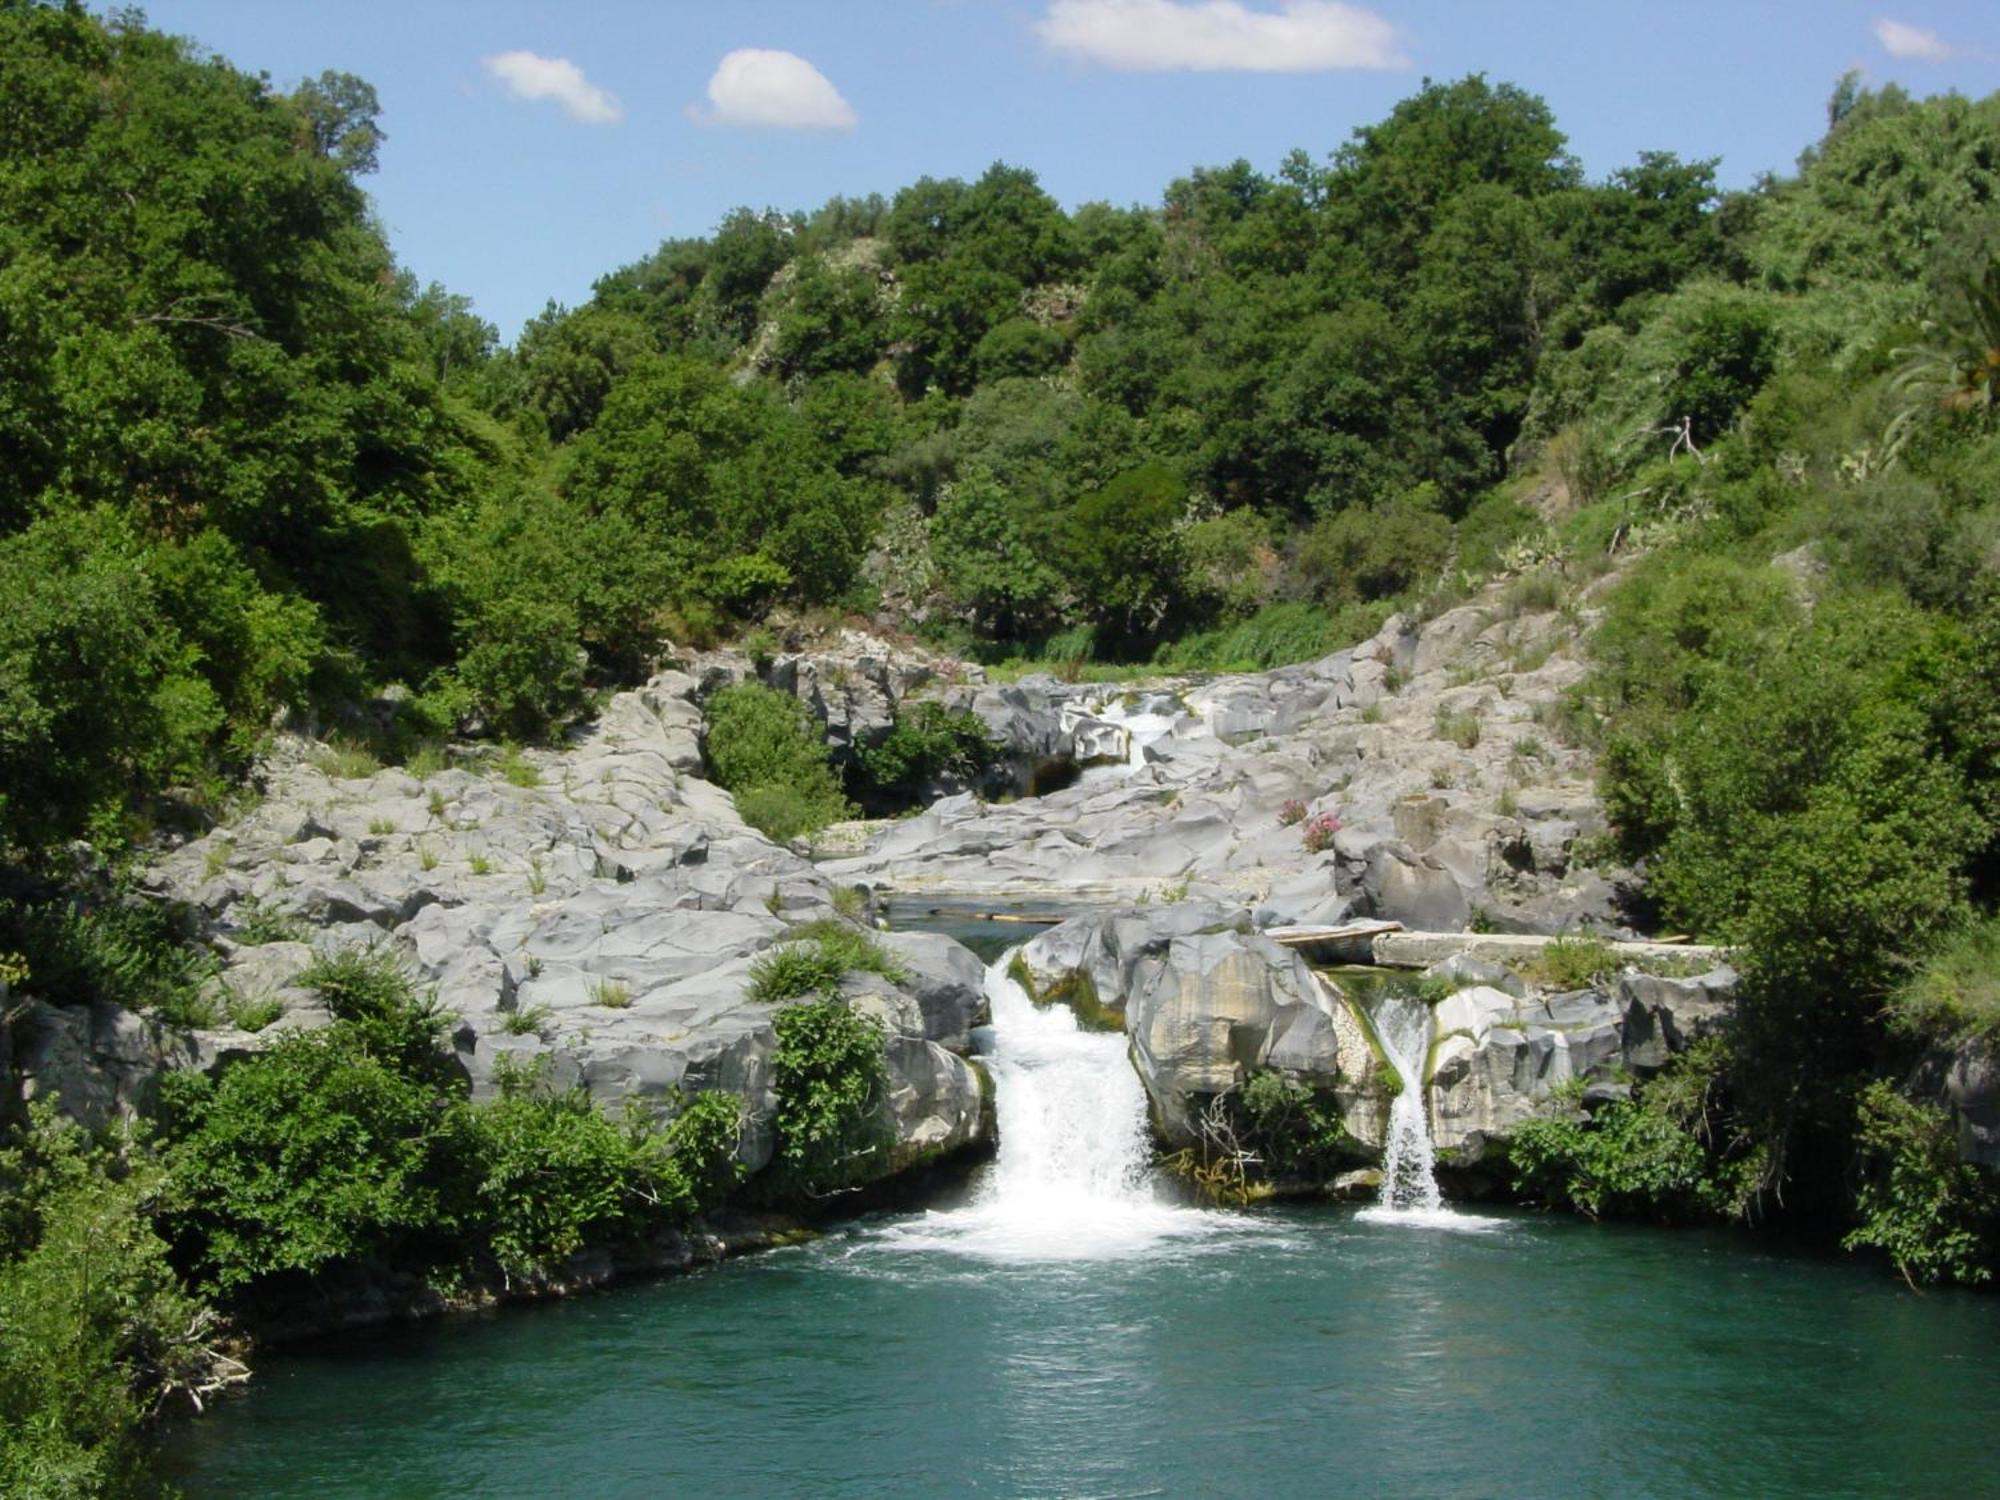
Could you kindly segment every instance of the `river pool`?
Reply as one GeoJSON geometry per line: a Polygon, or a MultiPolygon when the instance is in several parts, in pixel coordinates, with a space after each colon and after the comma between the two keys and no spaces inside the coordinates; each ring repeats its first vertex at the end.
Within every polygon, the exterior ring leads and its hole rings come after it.
{"type": "Polygon", "coordinates": [[[996,966],[988,979],[1001,1151],[955,1204],[850,1222],[817,1240],[694,1275],[572,1301],[333,1340],[267,1358],[251,1391],[172,1437],[170,1469],[190,1497],[334,1497],[1971,1496],[2000,1494],[2000,1297],[1907,1291],[1879,1266],[1785,1249],[1744,1235],[1594,1225],[1567,1217],[1447,1209],[1405,1215],[1332,1206],[1221,1213],[1158,1197],[1148,1174],[1142,1096],[1119,1037],[1078,1033],[1066,1010],[1029,1007],[996,966]]]}

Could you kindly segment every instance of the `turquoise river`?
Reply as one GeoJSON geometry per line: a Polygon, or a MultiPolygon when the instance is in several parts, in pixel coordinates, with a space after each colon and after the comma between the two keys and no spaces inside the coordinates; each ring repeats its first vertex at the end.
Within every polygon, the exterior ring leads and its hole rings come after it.
{"type": "Polygon", "coordinates": [[[166,1459],[189,1497],[565,1497],[1976,1496],[2000,1494],[2000,1299],[1962,1293],[1912,1294],[1880,1267],[1713,1232],[1646,1230],[1513,1212],[1397,1213],[1333,1206],[1220,1213],[1160,1200],[1144,1174],[1143,1118],[1121,1039],[1077,1034],[1064,1011],[1034,1012],[995,977],[993,1055],[1003,1144],[957,1202],[850,1222],[815,1241],[685,1277],[560,1303],[326,1341],[268,1357],[251,1392],[175,1433],[166,1459]]]}

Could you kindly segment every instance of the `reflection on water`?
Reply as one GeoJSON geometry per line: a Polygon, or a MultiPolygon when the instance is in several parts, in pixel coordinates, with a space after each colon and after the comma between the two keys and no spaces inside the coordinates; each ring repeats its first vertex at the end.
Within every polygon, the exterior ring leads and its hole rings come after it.
{"type": "Polygon", "coordinates": [[[1725,1234],[1627,1229],[1515,1214],[1496,1235],[1414,1234],[1332,1208],[1251,1213],[1223,1240],[1163,1240],[1137,1258],[1013,1263],[912,1250],[902,1238],[923,1216],[865,1221],[813,1245],[732,1264],[707,1275],[479,1320],[327,1345],[270,1361],[254,1393],[182,1435],[176,1449],[190,1496],[1344,1495],[1971,1495],[1990,1493],[1990,1420],[2000,1404],[2000,1302],[1946,1291],[1917,1298],[1866,1266],[1779,1254],[1725,1234]]]}

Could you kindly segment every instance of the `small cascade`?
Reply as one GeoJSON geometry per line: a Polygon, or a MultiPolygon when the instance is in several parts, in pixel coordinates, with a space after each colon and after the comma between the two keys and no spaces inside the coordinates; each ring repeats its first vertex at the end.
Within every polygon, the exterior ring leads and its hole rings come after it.
{"type": "MultiPolygon", "coordinates": [[[[1097,762],[1084,772],[1086,778],[1094,780],[1118,779],[1147,767],[1147,747],[1171,734],[1177,721],[1178,706],[1171,696],[1155,693],[1136,698],[1129,695],[1104,700],[1090,699],[1065,707],[1065,728],[1074,733],[1080,725],[1088,725],[1103,744],[1095,757],[1097,762]]],[[[1089,741],[1088,734],[1079,739],[1080,748],[1089,741]]]]}
{"type": "Polygon", "coordinates": [[[1425,1105],[1425,1072],[1430,1042],[1431,1014],[1428,1006],[1412,996],[1388,995],[1379,1002],[1373,1017],[1379,1043],[1402,1084],[1392,1103],[1383,1166],[1382,1205],[1394,1212],[1436,1213],[1442,1206],[1442,1197],[1434,1172],[1434,1152],[1425,1105]]]}
{"type": "Polygon", "coordinates": [[[1004,1262],[1122,1257],[1143,1252],[1164,1240],[1208,1235],[1230,1224],[1232,1217],[1164,1202],[1152,1189],[1144,1088],[1130,1063],[1124,1036],[1084,1031],[1066,1006],[1038,1007],[1007,973],[1011,952],[989,967],[984,984],[994,1022],[982,1060],[993,1079],[1000,1142],[997,1160],[967,1208],[927,1214],[897,1226],[888,1237],[896,1248],[949,1251],[1004,1262]]]}

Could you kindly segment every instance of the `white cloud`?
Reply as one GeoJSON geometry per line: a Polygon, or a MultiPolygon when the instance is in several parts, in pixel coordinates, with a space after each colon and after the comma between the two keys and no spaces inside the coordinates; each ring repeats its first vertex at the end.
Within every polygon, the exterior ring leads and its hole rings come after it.
{"type": "Polygon", "coordinates": [[[738,49],[723,56],[707,86],[708,109],[689,105],[690,117],[709,125],[811,130],[847,130],[857,125],[857,114],[834,86],[812,63],[788,51],[763,49],[738,49]]]}
{"type": "Polygon", "coordinates": [[[1874,33],[1882,47],[1892,56],[1936,63],[1948,60],[1953,54],[1953,49],[1942,41],[1933,31],[1885,18],[1875,21],[1874,33]]]}
{"type": "Polygon", "coordinates": [[[485,71],[500,81],[513,98],[529,101],[554,100],[572,119],[589,124],[615,124],[623,119],[623,107],[613,94],[590,83],[577,66],[565,58],[546,58],[527,50],[515,50],[483,58],[485,71]]]}
{"type": "Polygon", "coordinates": [[[1387,69],[1409,65],[1398,46],[1395,28],[1375,12],[1333,0],[1278,0],[1277,10],[1253,10],[1235,0],[1051,0],[1046,16],[1035,28],[1048,48],[1087,62],[1118,70],[1304,72],[1352,68],[1387,69]]]}

